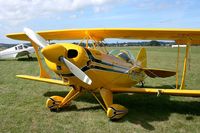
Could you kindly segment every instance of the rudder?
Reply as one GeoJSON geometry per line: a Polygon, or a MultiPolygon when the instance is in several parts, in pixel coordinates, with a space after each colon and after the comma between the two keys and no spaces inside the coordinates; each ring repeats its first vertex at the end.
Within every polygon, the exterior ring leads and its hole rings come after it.
{"type": "Polygon", "coordinates": [[[147,60],[146,49],[145,48],[141,48],[137,56],[136,63],[136,65],[142,68],[146,68],[147,66],[147,60]]]}

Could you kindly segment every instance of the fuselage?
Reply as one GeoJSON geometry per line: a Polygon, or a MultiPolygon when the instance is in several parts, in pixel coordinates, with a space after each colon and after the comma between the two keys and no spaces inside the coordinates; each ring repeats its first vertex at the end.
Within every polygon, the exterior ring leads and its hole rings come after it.
{"type": "Polygon", "coordinates": [[[28,46],[23,44],[20,44],[15,46],[2,51],[0,51],[0,59],[14,59],[18,57],[24,56],[34,53],[34,51],[33,47],[28,46]]]}
{"type": "Polygon", "coordinates": [[[43,52],[47,66],[64,80],[68,81],[70,85],[75,85],[84,88],[84,89],[93,90],[100,88],[104,88],[125,87],[130,87],[136,84],[142,80],[143,80],[144,76],[139,73],[138,74],[142,77],[138,78],[133,78],[134,76],[138,77],[138,76],[135,72],[134,75],[129,73],[130,68],[134,65],[118,58],[115,56],[104,53],[96,49],[90,48],[85,48],[77,45],[71,44],[54,44],[56,45],[51,45],[44,48],[49,52],[47,53],[43,52]],[[70,71],[63,63],[59,61],[59,56],[63,56],[78,67],[90,77],[92,81],[92,82],[91,86],[85,83],[80,80],[75,76],[70,71]]]}

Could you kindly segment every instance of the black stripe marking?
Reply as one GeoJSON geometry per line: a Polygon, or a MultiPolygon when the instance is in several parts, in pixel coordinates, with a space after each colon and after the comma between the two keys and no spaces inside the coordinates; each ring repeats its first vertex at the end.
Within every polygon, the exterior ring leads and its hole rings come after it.
{"type": "Polygon", "coordinates": [[[53,98],[49,97],[51,98],[48,98],[54,102],[56,102],[53,98]]]}
{"type": "Polygon", "coordinates": [[[103,70],[112,72],[125,73],[126,74],[128,72],[116,70],[107,68],[105,68],[98,66],[97,66],[92,67],[96,69],[103,70]]]}
{"type": "Polygon", "coordinates": [[[115,108],[111,107],[110,108],[114,110],[114,115],[109,119],[114,119],[112,118],[116,119],[114,117],[118,115],[121,115],[127,113],[129,111],[121,110],[116,110],[115,108]]]}
{"type": "MultiPolygon", "coordinates": [[[[112,69],[105,68],[98,66],[93,66],[90,68],[87,66],[83,67],[81,70],[84,72],[88,70],[93,69],[103,70],[111,72],[114,72],[127,74],[127,72],[123,71],[116,70],[112,69]]],[[[65,77],[69,77],[76,76],[72,73],[68,73],[70,74],[60,74],[65,77]]]]}
{"type": "MultiPolygon", "coordinates": [[[[88,49],[84,48],[86,50],[86,54],[87,53],[90,60],[95,62],[98,63],[110,66],[119,68],[127,70],[125,71],[115,70],[110,68],[106,68],[98,66],[90,66],[92,67],[85,66],[82,68],[80,69],[84,72],[90,69],[94,69],[103,70],[111,72],[114,72],[127,74],[129,72],[127,71],[128,69],[123,67],[114,65],[106,62],[104,62],[98,59],[96,59],[88,49]]],[[[62,76],[67,77],[76,76],[72,73],[67,73],[69,74],[61,74],[62,76]]]]}
{"type": "Polygon", "coordinates": [[[127,70],[127,68],[126,68],[109,63],[105,62],[104,62],[101,60],[95,58],[90,51],[86,48],[83,48],[86,50],[86,54],[87,53],[90,60],[95,62],[98,63],[106,65],[115,67],[127,70]]]}

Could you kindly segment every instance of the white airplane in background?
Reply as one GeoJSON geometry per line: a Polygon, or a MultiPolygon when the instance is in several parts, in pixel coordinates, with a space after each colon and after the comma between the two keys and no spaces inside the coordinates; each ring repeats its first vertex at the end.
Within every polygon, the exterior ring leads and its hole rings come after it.
{"type": "Polygon", "coordinates": [[[19,57],[26,56],[28,56],[29,59],[31,57],[30,54],[34,53],[34,48],[30,46],[24,44],[20,44],[15,46],[2,51],[0,51],[0,60],[5,59],[15,59],[19,57]]]}

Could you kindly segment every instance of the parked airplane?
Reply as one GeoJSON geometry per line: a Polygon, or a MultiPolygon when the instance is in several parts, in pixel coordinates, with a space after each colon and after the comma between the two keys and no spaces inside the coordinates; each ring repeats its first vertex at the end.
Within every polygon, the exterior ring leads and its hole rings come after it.
{"type": "Polygon", "coordinates": [[[30,54],[34,53],[34,48],[30,46],[24,44],[20,44],[15,46],[2,51],[0,51],[0,60],[5,59],[13,59],[18,58],[24,56],[28,56],[28,58],[30,58],[30,54]]]}
{"type": "Polygon", "coordinates": [[[108,118],[113,119],[118,119],[124,116],[128,111],[128,109],[121,105],[117,104],[113,101],[113,93],[138,93],[155,94],[159,95],[164,94],[168,95],[189,96],[200,96],[200,90],[185,89],[186,72],[187,68],[187,63],[189,52],[189,48],[191,44],[200,44],[200,29],[162,29],[130,28],[104,28],[82,29],[71,29],[36,32],[32,31],[31,29],[25,28],[23,33],[8,34],[7,37],[19,40],[31,41],[36,53],[40,69],[40,76],[18,75],[16,77],[32,80],[71,87],[71,89],[65,97],[57,96],[52,96],[47,100],[46,105],[51,111],[57,111],[70,105],[71,101],[78,97],[82,92],[86,91],[92,94],[106,112],[108,118]],[[96,48],[97,45],[106,38],[134,39],[153,40],[175,40],[177,44],[186,44],[186,50],[184,60],[182,79],[179,87],[179,69],[180,58],[179,60],[180,51],[178,47],[178,54],[177,58],[176,71],[172,71],[152,68],[147,67],[147,56],[145,48],[142,47],[136,59],[128,51],[122,50],[105,53],[96,48]],[[135,85],[144,81],[147,76],[153,78],[159,77],[164,78],[168,77],[176,75],[176,88],[144,88],[132,87],[135,85]],[[45,40],[82,40],[80,39],[86,40],[86,46],[82,47],[83,46],[67,43],[58,43],[51,45],[45,40]],[[47,65],[60,79],[55,79],[51,77],[42,64],[41,56],[38,52],[38,47],[42,47],[41,52],[47,65]],[[88,46],[88,40],[94,40],[93,47],[88,46]],[[100,92],[100,97],[95,96],[100,92]]]}

